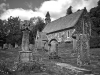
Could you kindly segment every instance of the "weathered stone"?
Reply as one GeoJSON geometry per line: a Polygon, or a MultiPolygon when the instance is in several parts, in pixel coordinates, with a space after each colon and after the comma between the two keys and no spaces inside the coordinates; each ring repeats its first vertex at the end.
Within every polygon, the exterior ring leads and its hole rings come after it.
{"type": "Polygon", "coordinates": [[[29,49],[29,30],[24,30],[23,32],[22,45],[22,50],[24,51],[28,51],[29,49]]]}
{"type": "Polygon", "coordinates": [[[22,52],[21,50],[19,56],[20,54],[19,59],[20,57],[19,61],[23,62],[27,62],[32,61],[32,53],[33,52],[29,51],[29,30],[25,30],[23,31],[22,44],[22,52]]]}
{"type": "Polygon", "coordinates": [[[76,41],[76,39],[73,39],[73,50],[77,49],[76,48],[77,39],[76,41]]]}
{"type": "Polygon", "coordinates": [[[20,51],[20,55],[19,53],[20,57],[19,55],[19,61],[22,62],[28,62],[33,60],[32,56],[33,56],[31,51],[20,51]]]}
{"type": "Polygon", "coordinates": [[[36,47],[32,44],[29,44],[29,50],[34,51],[32,50],[36,47]]]}
{"type": "Polygon", "coordinates": [[[8,44],[3,44],[3,49],[7,49],[8,48],[8,44]]]}
{"type": "Polygon", "coordinates": [[[8,49],[12,49],[14,47],[10,44],[8,44],[8,49]]]}
{"type": "Polygon", "coordinates": [[[18,48],[18,44],[15,43],[15,48],[18,48]]]}
{"type": "Polygon", "coordinates": [[[22,51],[19,52],[19,61],[22,62],[29,62],[33,60],[32,57],[32,51],[29,51],[29,37],[30,29],[30,25],[28,21],[25,21],[25,24],[22,25],[23,34],[22,41],[22,46],[21,44],[22,48],[22,51]]]}
{"type": "Polygon", "coordinates": [[[37,31],[36,40],[35,39],[35,44],[38,50],[39,49],[44,49],[44,47],[47,40],[48,42],[48,39],[46,35],[46,33],[41,32],[37,31]]]}
{"type": "Polygon", "coordinates": [[[90,64],[90,60],[89,56],[90,58],[89,47],[89,39],[87,34],[81,34],[77,35],[77,43],[76,47],[77,53],[77,65],[82,66],[90,64]]]}
{"type": "Polygon", "coordinates": [[[49,47],[48,42],[45,42],[44,45],[44,49],[48,51],[49,51],[49,47]]]}
{"type": "Polygon", "coordinates": [[[42,42],[41,39],[40,39],[36,41],[36,45],[37,49],[42,49],[44,46],[43,40],[42,42]]]}
{"type": "Polygon", "coordinates": [[[1,47],[0,47],[1,50],[3,48],[1,47]]]}
{"type": "Polygon", "coordinates": [[[56,58],[54,57],[58,56],[58,42],[54,40],[50,42],[52,43],[49,44],[51,44],[49,52],[49,54],[51,58],[56,58]]]}

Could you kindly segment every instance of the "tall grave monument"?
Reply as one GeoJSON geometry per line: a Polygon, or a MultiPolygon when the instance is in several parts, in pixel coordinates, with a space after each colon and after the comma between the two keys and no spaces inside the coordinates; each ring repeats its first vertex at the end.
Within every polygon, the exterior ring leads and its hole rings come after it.
{"type": "Polygon", "coordinates": [[[31,26],[35,24],[35,23],[34,21],[32,25],[31,22],[32,21],[25,20],[25,21],[21,23],[21,27],[20,27],[23,33],[22,40],[22,47],[21,45],[22,51],[19,52],[19,62],[29,62],[33,60],[32,50],[31,52],[29,49],[29,34],[32,29],[33,26],[31,26]]]}
{"type": "Polygon", "coordinates": [[[77,51],[77,65],[79,65],[79,66],[85,66],[85,65],[89,65],[91,61],[90,61],[90,45],[89,46],[90,36],[91,36],[91,24],[90,21],[89,22],[90,19],[87,14],[85,13],[80,21],[80,24],[81,24],[79,29],[79,27],[76,29],[77,30],[76,39],[77,40],[77,43],[76,43],[76,51],[77,51]],[[80,30],[79,30],[80,29],[80,30]]]}

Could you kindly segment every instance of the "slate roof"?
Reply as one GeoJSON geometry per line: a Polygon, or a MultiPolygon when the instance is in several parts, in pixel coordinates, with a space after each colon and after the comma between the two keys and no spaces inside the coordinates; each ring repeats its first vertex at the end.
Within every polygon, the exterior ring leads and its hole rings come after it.
{"type": "Polygon", "coordinates": [[[77,23],[80,17],[83,12],[84,8],[83,10],[78,11],[69,15],[65,16],[53,21],[52,22],[47,24],[45,28],[44,28],[42,32],[50,33],[61,30],[72,27],[77,23]]]}

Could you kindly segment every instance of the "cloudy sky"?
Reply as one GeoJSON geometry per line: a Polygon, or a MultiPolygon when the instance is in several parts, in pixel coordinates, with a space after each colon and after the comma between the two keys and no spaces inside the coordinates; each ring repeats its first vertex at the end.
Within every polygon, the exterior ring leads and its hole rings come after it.
{"type": "Polygon", "coordinates": [[[27,20],[31,18],[31,17],[35,17],[39,16],[43,18],[45,18],[45,15],[47,11],[49,11],[51,16],[51,19],[54,20],[65,15],[66,13],[67,8],[70,6],[74,7],[72,8],[73,12],[74,12],[79,9],[84,9],[82,8],[86,7],[88,11],[92,8],[96,6],[97,6],[97,4],[98,0],[0,0],[0,18],[2,19],[6,19],[10,16],[17,17],[15,16],[19,16],[21,19],[22,20],[27,20]]]}

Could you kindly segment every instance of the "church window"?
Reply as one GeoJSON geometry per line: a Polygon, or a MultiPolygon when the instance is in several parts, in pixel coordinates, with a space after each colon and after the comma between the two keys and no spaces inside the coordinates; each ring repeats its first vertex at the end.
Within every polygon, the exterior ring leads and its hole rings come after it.
{"type": "Polygon", "coordinates": [[[70,37],[70,31],[68,29],[68,37],[70,37]]]}

